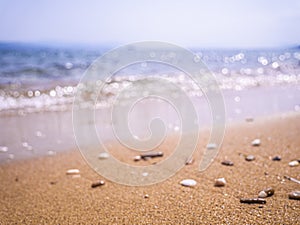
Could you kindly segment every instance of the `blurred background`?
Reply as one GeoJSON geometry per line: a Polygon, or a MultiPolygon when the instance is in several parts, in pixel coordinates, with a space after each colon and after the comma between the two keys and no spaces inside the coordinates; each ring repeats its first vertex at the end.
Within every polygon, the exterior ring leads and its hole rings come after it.
{"type": "MultiPolygon", "coordinates": [[[[0,160],[5,161],[24,157],[28,155],[52,154],[61,149],[73,149],[75,145],[71,122],[71,112],[74,95],[79,81],[90,64],[108,50],[132,42],[147,40],[154,40],[172,43],[189,49],[197,54],[200,58],[215,75],[224,94],[228,121],[239,120],[249,117],[300,110],[299,88],[300,72],[300,31],[298,27],[300,23],[300,1],[295,0],[281,1],[263,1],[253,0],[239,1],[229,0],[225,2],[216,0],[204,1],[122,1],[44,0],[40,1],[26,0],[0,0],[0,124],[2,128],[0,135],[0,160]]],[[[197,102],[200,124],[208,124],[210,115],[203,96],[190,82],[182,72],[162,65],[134,65],[116,75],[116,79],[107,83],[97,106],[103,111],[99,125],[108,138],[113,134],[108,130],[109,120],[105,111],[119,91],[131,82],[149,76],[164,76],[180,85],[197,102]]],[[[169,122],[168,129],[175,131],[181,129],[177,119],[173,123],[169,122]]],[[[146,107],[142,106],[137,114],[144,115],[144,111],[158,107],[146,107]]]]}

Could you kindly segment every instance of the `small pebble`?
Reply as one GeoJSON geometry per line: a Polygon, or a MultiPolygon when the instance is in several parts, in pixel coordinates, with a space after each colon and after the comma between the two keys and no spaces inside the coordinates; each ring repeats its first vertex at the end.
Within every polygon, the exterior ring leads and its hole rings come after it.
{"type": "Polygon", "coordinates": [[[150,195],[146,194],[145,193],[144,198],[149,198],[149,196],[150,195]]]}
{"type": "Polygon", "coordinates": [[[143,171],[142,176],[146,177],[150,174],[148,172],[144,172],[143,171]]]}
{"type": "Polygon", "coordinates": [[[290,198],[288,199],[300,200],[300,191],[293,191],[291,192],[290,192],[288,196],[290,198]]]}
{"type": "Polygon", "coordinates": [[[281,161],[281,157],[280,156],[276,156],[271,159],[274,161],[281,161]]]}
{"type": "Polygon", "coordinates": [[[232,166],[235,164],[231,161],[229,160],[225,160],[220,163],[223,165],[228,166],[232,166]]]}
{"type": "Polygon", "coordinates": [[[152,152],[154,153],[150,153],[142,154],[141,157],[142,159],[146,160],[150,158],[163,157],[164,153],[163,155],[163,152],[152,152]]]}
{"type": "Polygon", "coordinates": [[[218,187],[222,187],[226,185],[226,181],[225,178],[219,178],[215,180],[215,182],[214,186],[218,187]]]}
{"type": "Polygon", "coordinates": [[[34,148],[30,145],[28,145],[27,148],[28,151],[32,151],[33,149],[34,148]]]}
{"type": "Polygon", "coordinates": [[[51,150],[48,150],[47,155],[52,156],[56,155],[56,152],[51,150]]]}
{"type": "Polygon", "coordinates": [[[109,156],[109,153],[105,152],[103,152],[99,154],[98,157],[98,158],[102,160],[102,159],[106,159],[109,158],[110,154],[109,156]]]}
{"type": "Polygon", "coordinates": [[[291,167],[295,167],[299,165],[299,164],[298,160],[294,160],[290,162],[289,163],[290,168],[291,167]]]}
{"type": "Polygon", "coordinates": [[[182,186],[191,187],[195,186],[197,183],[195,180],[191,179],[184,179],[186,180],[182,180],[180,183],[182,186]]]}
{"type": "Polygon", "coordinates": [[[214,143],[208,143],[206,147],[208,149],[216,149],[217,147],[218,146],[214,143]]]}
{"type": "Polygon", "coordinates": [[[264,191],[260,191],[258,195],[259,198],[266,198],[267,197],[267,193],[264,191]]]}
{"type": "Polygon", "coordinates": [[[194,160],[192,157],[190,158],[188,158],[185,163],[186,165],[190,165],[193,164],[194,160]]]}
{"type": "Polygon", "coordinates": [[[251,142],[252,146],[260,146],[261,142],[260,139],[255,139],[251,142]]]}
{"type": "Polygon", "coordinates": [[[30,145],[26,142],[22,142],[22,146],[25,148],[26,148],[30,145]]]}
{"type": "Polygon", "coordinates": [[[241,198],[240,201],[241,203],[254,204],[266,204],[266,200],[262,198],[241,198]]]}
{"type": "Polygon", "coordinates": [[[290,177],[285,175],[284,178],[294,182],[300,184],[300,180],[294,179],[296,178],[290,177]]]}
{"type": "Polygon", "coordinates": [[[79,169],[71,169],[67,170],[66,174],[68,175],[72,175],[79,174],[80,173],[79,169]]]}
{"type": "Polygon", "coordinates": [[[245,160],[247,161],[251,161],[255,160],[255,156],[251,155],[247,155],[249,156],[246,156],[245,160]]]}
{"type": "Polygon", "coordinates": [[[140,155],[138,155],[134,157],[133,160],[136,161],[140,161],[142,159],[140,155]]]}
{"type": "Polygon", "coordinates": [[[101,186],[105,184],[105,181],[101,180],[94,182],[91,184],[92,189],[93,188],[97,188],[95,187],[101,186]]]}
{"type": "Polygon", "coordinates": [[[258,197],[260,198],[264,198],[269,197],[273,195],[274,195],[275,190],[272,188],[267,188],[259,192],[258,197]]]}
{"type": "Polygon", "coordinates": [[[38,137],[42,137],[43,135],[41,131],[36,131],[36,136],[38,137]]]}
{"type": "Polygon", "coordinates": [[[251,117],[247,117],[246,119],[245,117],[246,122],[253,122],[254,120],[255,119],[251,117]]]}
{"type": "Polygon", "coordinates": [[[8,151],[8,147],[6,146],[0,146],[0,152],[7,152],[8,151]]]}

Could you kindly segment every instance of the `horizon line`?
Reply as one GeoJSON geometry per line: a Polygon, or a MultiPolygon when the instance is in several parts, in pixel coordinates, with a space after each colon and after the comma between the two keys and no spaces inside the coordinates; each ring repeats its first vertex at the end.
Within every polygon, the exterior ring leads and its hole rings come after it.
{"type": "MultiPolygon", "coordinates": [[[[84,47],[88,48],[95,47],[109,47],[114,48],[131,43],[141,42],[145,40],[137,41],[129,42],[125,42],[123,43],[114,41],[108,42],[97,42],[99,43],[91,42],[83,42],[77,41],[79,42],[69,41],[30,41],[8,40],[0,40],[0,44],[33,45],[40,45],[40,47],[84,47]]],[[[254,47],[248,46],[250,47],[242,46],[244,47],[232,46],[212,46],[194,45],[179,45],[178,43],[168,42],[169,43],[183,47],[187,48],[196,49],[211,50],[215,49],[222,50],[248,50],[281,49],[285,49],[300,48],[300,43],[298,44],[293,44],[278,46],[258,46],[254,47]]],[[[147,40],[145,41],[159,41],[157,40],[147,40]]],[[[167,42],[165,41],[160,41],[163,42],[167,42]]]]}

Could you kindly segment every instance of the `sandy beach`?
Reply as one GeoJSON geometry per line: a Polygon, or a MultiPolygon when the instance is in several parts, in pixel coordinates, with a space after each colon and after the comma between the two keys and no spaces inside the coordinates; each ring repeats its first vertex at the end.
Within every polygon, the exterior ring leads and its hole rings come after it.
{"type": "MultiPolygon", "coordinates": [[[[133,187],[117,184],[105,179],[90,168],[77,149],[52,155],[0,164],[0,176],[1,180],[0,189],[0,224],[300,224],[300,201],[288,199],[288,195],[291,191],[300,190],[300,185],[283,177],[288,176],[300,180],[300,166],[290,167],[289,162],[296,159],[300,160],[300,113],[293,112],[269,117],[255,118],[253,122],[233,122],[227,126],[223,144],[217,157],[209,168],[203,172],[199,172],[198,168],[201,157],[201,151],[194,152],[194,164],[187,165],[175,175],[169,179],[159,184],[143,187],[133,187]],[[240,198],[255,198],[260,191],[272,186],[276,192],[273,196],[266,198],[266,204],[248,204],[240,203],[240,198]],[[183,179],[195,179],[198,184],[194,187],[183,187],[178,183],[183,179]],[[224,177],[228,183],[223,187],[214,187],[214,179],[224,177]],[[80,176],[66,175],[66,171],[73,168],[80,169],[80,176]],[[91,189],[91,184],[98,180],[105,180],[105,185],[91,189]],[[251,146],[251,140],[258,138],[262,141],[260,146],[256,147],[251,146]],[[232,160],[234,166],[225,166],[220,163],[224,160],[232,160]],[[244,159],[247,154],[254,155],[256,160],[249,162],[244,159]],[[281,156],[281,161],[272,161],[273,156],[281,156]]],[[[153,159],[143,162],[133,162],[132,156],[124,150],[119,160],[123,160],[141,165],[149,165],[156,161],[153,159]]],[[[202,131],[198,150],[204,149],[209,135],[209,131],[202,131]]],[[[168,144],[160,148],[167,153],[168,144]]],[[[118,148],[114,151],[118,155],[118,148]]]]}
{"type": "Polygon", "coordinates": [[[0,209],[0,225],[56,224],[176,224],[245,224],[300,225],[300,31],[295,25],[300,23],[300,0],[260,2],[256,0],[218,2],[212,1],[161,1],[154,4],[143,1],[76,1],[13,1],[0,1],[0,209]]]}

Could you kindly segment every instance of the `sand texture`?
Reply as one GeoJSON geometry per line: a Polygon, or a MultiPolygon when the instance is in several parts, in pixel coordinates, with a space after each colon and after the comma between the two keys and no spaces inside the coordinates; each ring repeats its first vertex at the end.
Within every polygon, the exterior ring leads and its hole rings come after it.
{"type": "MultiPolygon", "coordinates": [[[[84,160],[78,150],[32,159],[7,163],[0,165],[0,224],[300,224],[300,201],[288,199],[288,193],[300,189],[300,185],[284,178],[285,175],[300,180],[300,166],[291,167],[287,164],[294,159],[300,159],[300,115],[295,113],[289,115],[257,119],[252,122],[241,122],[228,125],[221,150],[212,165],[204,172],[200,173],[198,169],[201,151],[194,152],[195,163],[186,166],[174,176],[162,183],[145,187],[131,187],[117,184],[105,179],[93,171],[84,160]],[[268,187],[272,187],[276,190],[273,196],[266,198],[266,205],[240,203],[240,198],[256,197],[261,190],[268,187]],[[195,187],[183,187],[178,183],[183,179],[192,178],[198,182],[195,187]],[[225,187],[214,187],[214,179],[225,177],[227,183],[225,187]],[[80,177],[66,174],[66,170],[76,168],[80,170],[80,177]],[[100,179],[105,180],[105,184],[96,188],[91,188],[91,183],[100,179]],[[258,138],[262,141],[259,147],[251,147],[251,140],[258,138]],[[233,161],[235,166],[225,166],[220,163],[225,159],[233,161]],[[248,162],[244,158],[248,154],[254,155],[256,160],[248,162]],[[282,161],[272,161],[272,157],[281,155],[282,161]]],[[[199,149],[203,149],[206,144],[209,132],[202,132],[199,144],[199,149]]],[[[119,160],[128,161],[133,161],[130,153],[124,151],[119,160]]],[[[153,163],[155,159],[143,162],[134,162],[138,165],[145,165],[153,163]]],[[[167,144],[160,149],[166,152],[170,151],[167,144]]],[[[114,149],[114,154],[118,154],[118,149],[114,149]]]]}

